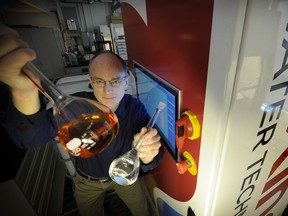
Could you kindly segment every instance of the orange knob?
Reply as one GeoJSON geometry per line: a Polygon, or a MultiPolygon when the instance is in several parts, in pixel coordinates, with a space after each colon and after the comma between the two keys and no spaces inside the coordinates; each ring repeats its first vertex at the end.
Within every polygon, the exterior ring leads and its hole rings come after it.
{"type": "Polygon", "coordinates": [[[190,174],[192,174],[194,177],[197,173],[197,166],[194,159],[190,154],[189,152],[185,151],[183,154],[183,161],[180,161],[176,163],[176,166],[179,174],[183,174],[188,170],[190,174]]]}
{"type": "Polygon", "coordinates": [[[176,168],[177,166],[178,173],[183,174],[187,171],[189,165],[188,164],[186,161],[180,161],[176,163],[176,168]]]}

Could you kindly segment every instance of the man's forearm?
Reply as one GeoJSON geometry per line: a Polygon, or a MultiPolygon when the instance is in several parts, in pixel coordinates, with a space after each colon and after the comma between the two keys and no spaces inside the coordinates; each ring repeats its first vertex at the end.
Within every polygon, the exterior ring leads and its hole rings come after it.
{"type": "Polygon", "coordinates": [[[37,113],[40,109],[41,106],[39,96],[39,92],[38,90],[26,92],[20,92],[16,90],[12,90],[12,101],[17,110],[22,113],[26,115],[31,115],[37,113]]]}

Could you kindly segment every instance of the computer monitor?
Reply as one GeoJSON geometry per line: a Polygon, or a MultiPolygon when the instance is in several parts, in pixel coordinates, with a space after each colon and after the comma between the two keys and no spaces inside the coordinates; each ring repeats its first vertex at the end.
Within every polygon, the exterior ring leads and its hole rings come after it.
{"type": "Polygon", "coordinates": [[[159,133],[161,136],[161,141],[175,161],[178,162],[178,157],[179,153],[176,144],[176,127],[175,123],[180,117],[180,107],[182,95],[182,91],[163,79],[147,69],[135,61],[134,60],[133,65],[135,72],[135,76],[137,92],[137,97],[142,101],[151,117],[154,113],[159,103],[162,102],[166,104],[166,106],[163,111],[158,118],[156,122],[155,128],[157,128],[159,133]]]}

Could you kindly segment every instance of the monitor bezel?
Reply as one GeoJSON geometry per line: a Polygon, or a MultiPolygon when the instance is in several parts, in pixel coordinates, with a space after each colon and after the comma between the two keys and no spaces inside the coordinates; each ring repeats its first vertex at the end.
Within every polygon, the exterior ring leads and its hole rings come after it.
{"type": "MultiPolygon", "coordinates": [[[[176,121],[178,120],[180,119],[180,114],[182,98],[182,90],[181,90],[167,81],[162,78],[145,67],[136,61],[134,59],[133,64],[133,66],[135,78],[136,88],[136,93],[138,100],[139,98],[139,94],[137,77],[136,68],[140,69],[139,70],[161,86],[170,93],[175,96],[175,102],[176,102],[175,106],[176,112],[175,111],[176,116],[175,117],[176,121]]],[[[161,141],[175,162],[178,162],[179,158],[179,151],[176,144],[176,122],[175,123],[175,142],[174,151],[171,146],[172,146],[171,142],[167,139],[157,125],[155,125],[161,136],[161,141]]]]}

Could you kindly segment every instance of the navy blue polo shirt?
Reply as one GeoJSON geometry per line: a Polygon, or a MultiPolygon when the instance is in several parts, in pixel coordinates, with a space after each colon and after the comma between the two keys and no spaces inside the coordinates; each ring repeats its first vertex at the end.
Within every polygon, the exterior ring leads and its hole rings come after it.
{"type": "MultiPolygon", "coordinates": [[[[93,157],[87,158],[75,157],[75,161],[76,167],[86,174],[98,178],[105,177],[109,176],[108,172],[111,162],[116,158],[120,156],[125,153],[131,149],[134,136],[137,133],[139,133],[142,127],[146,126],[149,120],[149,116],[144,105],[138,99],[134,98],[130,95],[124,95],[124,96],[118,108],[115,113],[117,115],[119,123],[119,132],[115,139],[111,142],[109,146],[105,148],[102,152],[97,155],[93,157]]],[[[95,99],[94,94],[92,93],[88,93],[90,99],[95,99]]],[[[82,94],[77,94],[77,96],[88,97],[82,94]]],[[[154,164],[149,164],[148,169],[154,164]]]]}

